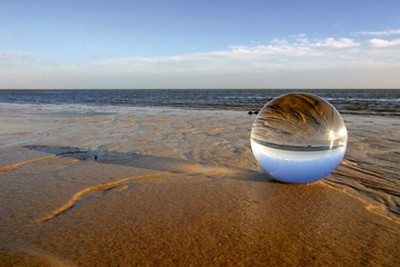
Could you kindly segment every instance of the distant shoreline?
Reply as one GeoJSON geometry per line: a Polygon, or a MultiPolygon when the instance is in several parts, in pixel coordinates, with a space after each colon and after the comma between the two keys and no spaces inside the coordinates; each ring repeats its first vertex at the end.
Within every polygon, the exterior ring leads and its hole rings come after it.
{"type": "Polygon", "coordinates": [[[260,89],[214,89],[206,89],[202,90],[198,89],[188,90],[176,89],[170,90],[166,89],[112,90],[72,90],[0,90],[0,103],[19,103],[42,104],[72,104],[94,106],[102,106],[151,107],[172,107],[194,109],[229,110],[248,111],[258,111],[269,101],[275,97],[289,92],[298,91],[308,92],[316,94],[326,99],[333,105],[343,114],[368,115],[393,116],[400,116],[400,90],[392,89],[387,90],[369,89],[355,89],[349,90],[339,89],[335,90],[323,89],[316,90],[260,89]]]}

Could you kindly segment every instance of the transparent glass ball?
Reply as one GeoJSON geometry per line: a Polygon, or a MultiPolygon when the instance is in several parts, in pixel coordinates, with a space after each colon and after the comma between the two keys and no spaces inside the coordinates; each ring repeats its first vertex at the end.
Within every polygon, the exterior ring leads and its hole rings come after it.
{"type": "Polygon", "coordinates": [[[260,111],[253,124],[251,132],[251,148],[256,159],[264,170],[276,180],[289,183],[312,183],[330,174],[340,163],[344,156],[347,145],[347,129],[339,112],[327,101],[313,94],[307,93],[289,93],[276,98],[267,103],[260,111]]]}

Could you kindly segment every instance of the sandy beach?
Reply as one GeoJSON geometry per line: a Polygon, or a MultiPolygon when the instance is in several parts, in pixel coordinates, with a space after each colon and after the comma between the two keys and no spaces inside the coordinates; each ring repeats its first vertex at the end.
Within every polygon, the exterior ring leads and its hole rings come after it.
{"type": "Polygon", "coordinates": [[[1,266],[400,266],[399,246],[400,242],[400,123],[398,117],[343,115],[350,136],[345,158],[339,168],[326,178],[310,185],[294,185],[275,182],[262,171],[252,155],[249,141],[251,126],[255,118],[243,111],[205,110],[159,107],[89,107],[74,105],[36,105],[0,104],[0,259],[1,266]]]}

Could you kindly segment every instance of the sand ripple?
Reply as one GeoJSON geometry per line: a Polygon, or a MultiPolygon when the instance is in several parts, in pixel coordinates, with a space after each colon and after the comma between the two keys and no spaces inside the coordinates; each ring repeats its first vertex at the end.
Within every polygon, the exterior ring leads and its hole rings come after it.
{"type": "Polygon", "coordinates": [[[46,156],[39,158],[32,159],[24,161],[9,165],[0,167],[0,172],[5,172],[10,171],[27,164],[34,163],[41,161],[42,161],[55,158],[57,156],[55,155],[48,155],[50,156],[46,156]]]}
{"type": "Polygon", "coordinates": [[[42,217],[35,220],[35,223],[42,223],[52,219],[57,216],[67,211],[76,205],[76,203],[84,197],[94,192],[99,191],[103,191],[112,189],[123,185],[128,182],[132,181],[150,179],[155,179],[171,177],[176,174],[170,172],[161,172],[153,174],[138,176],[129,177],[121,179],[107,183],[104,183],[86,188],[80,191],[75,194],[63,205],[54,210],[48,214],[42,217]]]}
{"type": "Polygon", "coordinates": [[[51,266],[54,267],[71,267],[76,266],[72,262],[36,248],[25,246],[10,244],[0,244],[0,267],[18,266],[41,267],[51,266]]]}

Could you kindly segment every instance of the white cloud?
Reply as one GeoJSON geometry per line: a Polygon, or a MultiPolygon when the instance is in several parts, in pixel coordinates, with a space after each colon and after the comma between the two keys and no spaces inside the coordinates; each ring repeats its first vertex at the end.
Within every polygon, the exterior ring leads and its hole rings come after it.
{"type": "Polygon", "coordinates": [[[395,35],[399,35],[400,33],[400,29],[389,29],[391,30],[377,31],[365,31],[357,32],[356,35],[361,35],[374,36],[378,36],[395,35]]]}
{"type": "Polygon", "coordinates": [[[231,46],[229,50],[218,52],[214,52],[215,54],[219,54],[227,56],[238,57],[263,57],[280,55],[285,56],[291,56],[295,57],[302,56],[312,56],[316,54],[316,51],[313,51],[310,47],[306,46],[296,43],[289,43],[284,40],[276,40],[268,44],[253,46],[231,46]]]}
{"type": "Polygon", "coordinates": [[[388,47],[399,46],[400,44],[400,39],[388,40],[373,38],[375,39],[370,39],[368,42],[371,47],[382,48],[388,47]]]}
{"type": "Polygon", "coordinates": [[[224,50],[220,50],[203,52],[153,57],[134,57],[118,58],[90,63],[97,65],[131,65],[162,64],[181,64],[187,62],[208,62],[237,61],[245,62],[243,61],[274,60],[293,58],[310,57],[322,55],[322,54],[303,39],[291,43],[285,40],[279,39],[274,40],[267,44],[250,46],[240,45],[233,45],[224,50]]]}
{"type": "Polygon", "coordinates": [[[354,40],[347,38],[333,39],[335,38],[329,37],[315,43],[316,48],[317,47],[323,47],[339,49],[342,48],[349,48],[356,47],[360,46],[360,43],[354,41],[354,40]]]}

